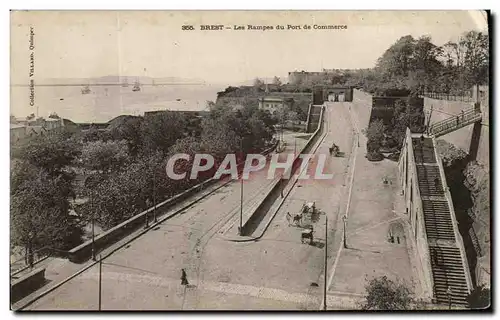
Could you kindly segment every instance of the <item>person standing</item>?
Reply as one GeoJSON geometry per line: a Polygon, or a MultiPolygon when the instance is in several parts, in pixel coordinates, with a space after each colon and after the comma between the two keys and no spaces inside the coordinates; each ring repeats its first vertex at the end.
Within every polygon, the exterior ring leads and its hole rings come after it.
{"type": "Polygon", "coordinates": [[[183,285],[187,285],[185,286],[189,285],[189,283],[187,279],[187,275],[184,268],[183,270],[182,268],[181,273],[182,271],[181,278],[181,284],[183,285]]]}

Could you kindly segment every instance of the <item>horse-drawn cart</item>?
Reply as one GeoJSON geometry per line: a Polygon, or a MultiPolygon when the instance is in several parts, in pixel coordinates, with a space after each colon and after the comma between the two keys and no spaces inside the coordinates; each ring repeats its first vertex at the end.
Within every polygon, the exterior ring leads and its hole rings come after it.
{"type": "Polygon", "coordinates": [[[309,241],[309,244],[312,244],[313,242],[313,234],[314,232],[312,226],[311,227],[306,229],[302,230],[301,235],[301,243],[305,243],[305,242],[309,241]]]}
{"type": "Polygon", "coordinates": [[[339,151],[339,147],[334,143],[329,149],[330,156],[331,155],[335,156],[334,157],[338,155],[339,151]]]}

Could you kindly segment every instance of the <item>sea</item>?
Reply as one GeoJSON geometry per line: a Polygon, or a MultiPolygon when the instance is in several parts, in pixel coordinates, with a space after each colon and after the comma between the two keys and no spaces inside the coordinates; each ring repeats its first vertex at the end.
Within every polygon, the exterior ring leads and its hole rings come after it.
{"type": "Polygon", "coordinates": [[[11,93],[10,114],[22,119],[32,113],[41,117],[47,117],[53,112],[57,113],[60,117],[68,119],[76,123],[104,123],[120,115],[143,115],[145,111],[170,110],[201,111],[207,108],[207,101],[216,101],[217,92],[224,90],[225,85],[195,84],[164,84],[150,85],[142,85],[140,91],[132,91],[133,85],[125,87],[118,85],[90,85],[91,92],[87,94],[82,94],[82,86],[72,85],[43,85],[35,86],[33,105],[30,105],[30,86],[11,86],[11,93]]]}

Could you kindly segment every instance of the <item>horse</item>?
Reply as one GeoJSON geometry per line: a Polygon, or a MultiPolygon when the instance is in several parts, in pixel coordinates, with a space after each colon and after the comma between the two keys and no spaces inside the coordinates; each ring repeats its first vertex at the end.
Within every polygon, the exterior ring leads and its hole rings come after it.
{"type": "Polygon", "coordinates": [[[302,222],[302,214],[297,214],[293,216],[293,223],[296,225],[302,222]]]}

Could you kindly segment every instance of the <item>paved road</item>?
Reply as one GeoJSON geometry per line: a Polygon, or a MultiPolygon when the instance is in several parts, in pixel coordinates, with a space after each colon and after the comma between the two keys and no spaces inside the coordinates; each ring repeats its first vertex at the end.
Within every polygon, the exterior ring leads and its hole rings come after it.
{"type": "MultiPolygon", "coordinates": [[[[182,214],[164,222],[157,228],[134,241],[128,246],[106,258],[103,264],[104,274],[111,272],[127,275],[132,274],[151,275],[168,279],[180,279],[180,268],[186,268],[189,278],[197,278],[193,275],[199,264],[199,259],[204,247],[225,225],[233,223],[239,217],[240,193],[240,185],[237,181],[227,185],[208,197],[199,202],[182,214]]],[[[152,298],[148,299],[148,305],[135,298],[143,292],[154,295],[157,289],[163,297],[170,294],[161,287],[141,282],[127,282],[103,276],[103,308],[130,309],[145,308],[150,305],[160,309],[180,309],[184,307],[175,299],[166,299],[166,302],[159,302],[152,298]],[[126,296],[118,299],[120,295],[126,296]]],[[[96,309],[96,279],[92,281],[88,279],[94,268],[90,269],[48,295],[40,299],[28,307],[28,309],[96,309]]],[[[267,179],[267,169],[250,174],[250,179],[245,181],[244,188],[244,207],[250,207],[266,190],[266,186],[270,185],[272,180],[267,179]]],[[[293,134],[289,134],[284,136],[288,143],[280,162],[284,160],[288,153],[293,153],[295,140],[298,149],[305,145],[306,139],[299,138],[295,139],[293,134]]]]}

